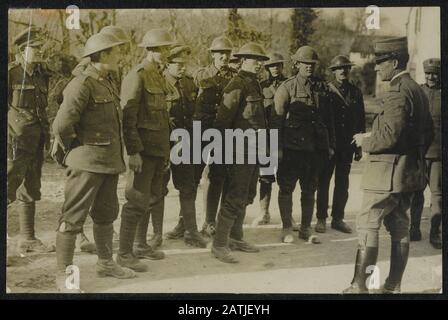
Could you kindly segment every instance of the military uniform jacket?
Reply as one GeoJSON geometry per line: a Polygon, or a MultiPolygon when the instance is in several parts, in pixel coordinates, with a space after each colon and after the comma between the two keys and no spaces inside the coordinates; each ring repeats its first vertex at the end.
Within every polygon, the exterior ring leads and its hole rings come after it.
{"type": "Polygon", "coordinates": [[[274,96],[277,89],[280,85],[282,82],[286,80],[286,77],[281,74],[276,78],[271,77],[271,76],[267,79],[261,82],[261,87],[263,92],[264,100],[264,105],[266,112],[266,117],[268,121],[268,125],[271,118],[272,112],[274,108],[274,96]]]}
{"type": "Polygon", "coordinates": [[[433,126],[428,107],[428,101],[421,87],[412,79],[407,72],[393,79],[382,101],[381,107],[373,122],[371,136],[363,139],[362,146],[363,152],[369,153],[364,171],[362,185],[363,189],[368,192],[387,193],[412,192],[423,189],[425,185],[425,167],[424,154],[433,137],[433,126]]]}
{"type": "Polygon", "coordinates": [[[354,152],[356,147],[352,142],[353,140],[353,135],[365,132],[365,111],[363,97],[361,90],[351,83],[341,84],[335,80],[327,84],[331,93],[330,98],[333,111],[335,126],[336,150],[354,152]]]}
{"type": "Polygon", "coordinates": [[[146,58],[143,62],[131,70],[123,80],[121,92],[121,103],[123,110],[123,131],[126,148],[129,155],[133,155],[139,153],[143,155],[161,157],[168,159],[170,151],[170,134],[169,117],[166,99],[168,92],[165,79],[158,67],[156,63],[148,61],[146,58]]]}
{"type": "Polygon", "coordinates": [[[192,118],[194,110],[194,104],[196,100],[197,88],[191,77],[185,76],[180,79],[176,79],[165,70],[164,74],[167,84],[168,93],[166,98],[170,119],[171,129],[180,128],[184,128],[192,131],[192,118]]]}
{"type": "Polygon", "coordinates": [[[333,114],[329,98],[329,90],[325,83],[317,79],[313,78],[307,80],[298,74],[296,76],[289,78],[280,85],[274,96],[275,113],[271,120],[272,128],[279,129],[279,148],[283,147],[294,150],[311,152],[318,151],[328,152],[329,148],[335,148],[335,135],[333,114]]]}
{"type": "Polygon", "coordinates": [[[37,64],[32,72],[24,70],[25,63],[17,61],[9,64],[8,69],[8,142],[17,148],[33,153],[37,150],[43,134],[47,134],[49,127],[46,111],[48,100],[48,86],[50,73],[45,64],[37,64]]]}
{"type": "Polygon", "coordinates": [[[122,119],[122,114],[119,100],[118,89],[107,79],[107,75],[101,75],[93,65],[89,64],[86,69],[69,82],[63,93],[63,101],[53,123],[53,132],[68,153],[65,158],[65,164],[70,167],[91,172],[107,174],[117,174],[125,171],[125,166],[123,158],[123,149],[121,125],[122,119]]]}
{"type": "MultiPolygon", "coordinates": [[[[231,80],[224,90],[222,101],[218,109],[216,119],[213,126],[222,132],[226,129],[254,129],[255,133],[259,129],[266,129],[267,125],[264,107],[262,90],[257,78],[256,74],[240,70],[236,76],[231,80]]],[[[254,145],[249,145],[245,142],[244,152],[247,154],[251,150],[255,152],[254,145]]]]}
{"type": "Polygon", "coordinates": [[[223,90],[235,74],[229,67],[222,71],[218,70],[212,63],[208,66],[200,69],[195,73],[194,81],[199,90],[193,119],[196,120],[201,121],[202,127],[204,129],[212,127],[216,117],[216,113],[222,98],[223,90]]]}
{"type": "Polygon", "coordinates": [[[421,86],[427,97],[429,102],[429,110],[431,114],[434,126],[434,139],[426,153],[426,158],[428,159],[441,160],[441,98],[441,88],[430,88],[425,84],[421,86]]]}

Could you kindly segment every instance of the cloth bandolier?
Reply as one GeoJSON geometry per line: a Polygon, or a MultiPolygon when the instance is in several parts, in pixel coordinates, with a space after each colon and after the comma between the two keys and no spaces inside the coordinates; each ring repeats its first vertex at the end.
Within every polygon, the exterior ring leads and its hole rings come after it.
{"type": "MultiPolygon", "coordinates": [[[[74,292],[66,286],[65,269],[72,264],[76,238],[76,234],[82,231],[85,220],[88,214],[92,217],[94,238],[98,256],[97,269],[98,276],[110,276],[123,279],[135,277],[135,273],[129,269],[121,267],[112,260],[113,222],[118,217],[119,207],[117,193],[118,175],[125,171],[122,137],[122,117],[118,89],[109,79],[108,73],[100,60],[88,64],[85,69],[68,84],[63,93],[63,101],[53,123],[53,130],[56,142],[65,152],[64,164],[68,167],[66,172],[67,180],[64,193],[65,197],[56,238],[58,273],[56,280],[59,290],[63,292],[74,292]]],[[[89,38],[84,49],[84,57],[91,56],[106,50],[112,50],[125,42],[113,36],[97,33],[89,38]]],[[[111,51],[109,55],[116,56],[118,51],[111,51]]]]}
{"type": "Polygon", "coordinates": [[[17,60],[8,65],[8,110],[7,151],[7,197],[8,211],[13,201],[19,216],[20,233],[19,238],[19,249],[22,253],[31,252],[47,252],[54,251],[54,247],[44,245],[35,235],[35,225],[36,201],[41,200],[41,177],[45,146],[49,141],[49,127],[46,110],[47,105],[49,77],[52,73],[44,62],[37,61],[27,62],[23,56],[27,47],[38,51],[42,47],[41,30],[34,27],[25,30],[15,37],[14,42],[20,52],[17,56],[17,60]]]}
{"type": "MultiPolygon", "coordinates": [[[[329,157],[329,150],[335,148],[335,142],[334,123],[332,109],[329,103],[329,90],[324,82],[312,76],[306,78],[299,73],[297,75],[284,81],[277,90],[274,97],[275,113],[271,120],[272,128],[279,130],[279,149],[283,151],[283,157],[280,161],[277,176],[277,180],[280,188],[278,200],[283,226],[283,241],[292,229],[292,195],[298,179],[301,187],[301,225],[299,231],[299,237],[305,240],[309,240],[311,236],[311,223],[314,206],[314,196],[317,186],[319,169],[324,159],[329,157]]],[[[291,57],[295,61],[310,64],[317,63],[317,54],[314,49],[308,46],[303,46],[291,57]]]]}
{"type": "MultiPolygon", "coordinates": [[[[166,97],[168,92],[161,68],[161,64],[148,56],[144,61],[131,70],[123,80],[121,92],[121,102],[123,110],[123,133],[127,152],[130,157],[140,155],[142,162],[142,167],[140,172],[129,170],[125,192],[126,203],[122,207],[120,234],[120,245],[117,262],[139,272],[147,271],[147,266],[139,262],[133,251],[134,240],[137,232],[139,248],[139,255],[154,255],[154,248],[146,244],[146,233],[150,211],[153,218],[154,233],[161,239],[163,224],[166,173],[170,150],[170,139],[169,116],[167,108],[166,97]],[[141,222],[138,234],[136,227],[141,222]]],[[[170,47],[174,42],[170,34],[162,29],[154,29],[147,32],[139,46],[144,47],[151,53],[153,49],[161,50],[170,47]]],[[[162,254],[156,253],[155,258],[162,258],[162,254]]]]}
{"type": "MultiPolygon", "coordinates": [[[[243,146],[236,146],[236,150],[226,150],[222,154],[234,152],[233,164],[226,164],[226,179],[217,220],[216,231],[213,242],[212,251],[215,257],[223,262],[230,263],[239,262],[230,253],[230,249],[246,252],[256,252],[260,250],[243,240],[243,225],[247,205],[253,202],[256,194],[256,185],[259,172],[257,163],[249,163],[251,153],[257,157],[256,145],[250,140],[244,144],[244,150],[241,150],[243,146]],[[241,156],[245,159],[242,164],[235,163],[235,159],[241,156]]],[[[219,108],[214,126],[224,134],[224,129],[240,129],[244,130],[251,129],[255,132],[260,129],[267,129],[266,118],[263,103],[263,96],[261,87],[258,81],[256,72],[245,71],[245,62],[243,61],[242,68],[238,73],[229,83],[224,90],[222,101],[219,108]]],[[[236,55],[245,59],[254,59],[258,61],[264,61],[269,59],[260,45],[251,42],[242,46],[236,55]]]]}
{"type": "MultiPolygon", "coordinates": [[[[171,129],[184,129],[188,131],[191,140],[192,134],[192,117],[194,110],[194,105],[198,90],[191,77],[182,73],[173,74],[171,67],[176,68],[176,71],[184,70],[188,55],[190,54],[191,50],[188,46],[179,45],[171,49],[168,59],[168,65],[164,72],[168,90],[167,100],[170,119],[171,129]]],[[[198,182],[195,178],[195,171],[198,167],[192,163],[192,143],[196,143],[190,140],[173,142],[172,147],[177,148],[174,144],[178,143],[183,147],[178,153],[182,156],[184,146],[189,149],[189,163],[171,164],[171,170],[174,187],[179,191],[180,211],[180,219],[175,229],[167,234],[167,238],[174,239],[183,237],[186,243],[195,246],[205,248],[207,243],[198,232],[196,218],[196,208],[195,204],[198,182]]]]}
{"type": "MultiPolygon", "coordinates": [[[[274,107],[274,94],[281,83],[287,79],[281,71],[275,78],[269,71],[269,67],[280,65],[279,68],[282,68],[285,61],[281,55],[277,53],[275,53],[270,56],[270,60],[265,63],[264,66],[268,71],[268,79],[261,82],[261,86],[264,98],[264,105],[266,114],[266,118],[268,122],[268,127],[270,127],[269,123],[274,107]]],[[[270,215],[269,211],[272,189],[272,185],[275,181],[275,174],[263,174],[261,169],[260,172],[259,180],[260,188],[259,190],[260,194],[260,204],[261,214],[257,222],[259,224],[266,224],[270,222],[270,215]]]]}
{"type": "Polygon", "coordinates": [[[428,101],[423,90],[404,69],[408,60],[407,37],[398,37],[375,42],[376,67],[384,81],[390,81],[388,89],[382,98],[380,109],[373,122],[371,135],[365,134],[361,144],[363,152],[368,153],[367,163],[365,165],[361,184],[364,192],[361,210],[357,217],[358,248],[352,285],[343,293],[367,293],[366,280],[370,273],[368,269],[376,264],[379,244],[379,230],[383,221],[391,236],[390,271],[384,285],[380,290],[381,293],[398,293],[401,289],[401,281],[407,262],[409,251],[409,217],[407,212],[415,191],[421,190],[425,184],[425,166],[424,155],[433,137],[433,126],[428,107],[428,101]],[[394,76],[388,69],[393,61],[398,61],[394,76]]]}
{"type": "MultiPolygon", "coordinates": [[[[431,193],[430,209],[431,213],[430,241],[433,246],[438,249],[442,249],[442,241],[440,232],[440,228],[442,220],[442,159],[441,136],[441,96],[440,73],[440,59],[436,58],[431,58],[423,61],[423,66],[425,74],[434,74],[438,75],[437,82],[431,87],[426,84],[421,85],[429,101],[429,108],[432,118],[434,126],[434,140],[425,154],[427,173],[426,172],[427,180],[431,193]]],[[[424,189],[416,192],[412,201],[411,208],[411,240],[421,240],[420,226],[420,222],[424,204],[424,189]]]]}
{"type": "MultiPolygon", "coordinates": [[[[196,102],[193,118],[194,121],[201,121],[201,130],[204,131],[209,128],[213,128],[216,117],[217,110],[222,98],[223,90],[236,73],[226,65],[219,69],[212,63],[204,68],[198,69],[194,76],[194,81],[199,90],[196,102]]],[[[208,167],[208,180],[205,186],[204,196],[205,202],[206,218],[201,232],[205,235],[210,236],[214,235],[216,216],[225,178],[225,170],[224,166],[217,164],[210,164],[208,167]]],[[[214,39],[209,49],[210,53],[217,52],[227,52],[230,54],[232,50],[232,43],[225,37],[221,36],[214,39]]],[[[196,170],[196,178],[198,185],[201,178],[206,163],[201,163],[196,170]]]]}
{"type": "MultiPolygon", "coordinates": [[[[355,152],[359,155],[362,154],[360,149],[353,143],[353,135],[357,133],[365,133],[365,112],[363,96],[361,90],[348,80],[340,82],[335,79],[327,84],[330,91],[330,104],[333,108],[333,112],[335,125],[335,131],[336,147],[334,156],[324,162],[320,171],[316,202],[317,206],[317,219],[322,222],[325,230],[325,221],[328,216],[329,188],[331,178],[334,172],[334,187],[332,209],[332,227],[344,232],[350,233],[352,231],[343,222],[345,212],[345,208],[349,194],[349,176],[353,157],[355,152]]],[[[338,55],[334,58],[329,70],[354,66],[347,57],[338,55]]]]}

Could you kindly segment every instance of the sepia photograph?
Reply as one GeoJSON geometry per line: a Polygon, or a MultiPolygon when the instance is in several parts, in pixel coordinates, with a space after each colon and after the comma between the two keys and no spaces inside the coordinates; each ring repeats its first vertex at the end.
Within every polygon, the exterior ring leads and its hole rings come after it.
{"type": "MultiPolygon", "coordinates": [[[[448,248],[443,240],[442,197],[442,99],[441,6],[394,6],[392,0],[390,6],[328,7],[299,7],[219,8],[89,8],[87,3],[58,8],[9,7],[7,18],[7,79],[1,79],[7,90],[7,114],[5,118],[5,204],[6,294],[98,294],[332,294],[344,296],[398,294],[443,294],[443,254],[448,248]]],[[[262,305],[236,313],[262,312],[262,305]]]]}

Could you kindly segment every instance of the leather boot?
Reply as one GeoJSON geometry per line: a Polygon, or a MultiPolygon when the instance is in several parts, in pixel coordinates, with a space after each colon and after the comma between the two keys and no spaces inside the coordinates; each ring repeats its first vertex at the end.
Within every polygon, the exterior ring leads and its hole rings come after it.
{"type": "Polygon", "coordinates": [[[78,287],[68,287],[66,281],[69,275],[66,272],[67,267],[73,265],[73,259],[76,242],[76,234],[71,232],[62,232],[58,231],[56,235],[56,247],[57,269],[56,278],[56,287],[59,293],[82,293],[82,290],[78,287]]]}
{"type": "Polygon", "coordinates": [[[163,241],[163,227],[164,209],[164,205],[165,197],[163,196],[162,198],[152,205],[151,204],[150,212],[153,228],[154,233],[148,242],[148,245],[152,247],[153,250],[155,250],[161,246],[163,241]]]}
{"type": "Polygon", "coordinates": [[[144,272],[148,271],[148,267],[140,261],[136,257],[133,252],[133,245],[135,237],[137,224],[138,220],[134,216],[130,214],[126,214],[126,205],[125,203],[122,213],[121,217],[120,234],[119,251],[117,255],[117,262],[120,266],[128,268],[133,270],[137,272],[144,272]]]}
{"type": "Polygon", "coordinates": [[[172,240],[183,238],[184,236],[185,229],[182,215],[179,219],[178,223],[174,228],[173,230],[165,234],[165,238],[168,239],[174,239],[172,240]]]}
{"type": "Polygon", "coordinates": [[[386,294],[396,294],[401,292],[401,282],[404,271],[407,263],[409,252],[409,242],[392,241],[391,244],[390,270],[389,275],[386,279],[383,287],[381,288],[379,293],[386,294]]]}
{"type": "Polygon", "coordinates": [[[441,218],[441,214],[435,214],[431,219],[430,238],[430,242],[432,246],[436,249],[442,249],[442,241],[440,233],[441,218]]]}
{"type": "Polygon", "coordinates": [[[343,290],[343,294],[355,294],[370,293],[366,285],[366,281],[369,275],[371,275],[367,273],[367,268],[372,265],[376,265],[378,254],[378,247],[362,247],[360,246],[357,252],[354,272],[354,276],[351,282],[351,286],[343,290]]]}
{"type": "Polygon", "coordinates": [[[135,273],[132,269],[126,267],[122,267],[111,259],[106,260],[102,259],[98,259],[96,267],[96,272],[98,277],[113,277],[119,279],[129,279],[137,277],[135,273]]]}
{"type": "Polygon", "coordinates": [[[148,211],[143,215],[141,216],[138,222],[136,230],[135,241],[135,245],[138,246],[145,247],[147,244],[147,234],[150,217],[150,212],[148,211]]]}
{"type": "Polygon", "coordinates": [[[191,232],[187,230],[184,234],[184,240],[186,244],[196,247],[201,248],[206,248],[208,243],[201,235],[198,231],[191,232]]]}
{"type": "Polygon", "coordinates": [[[211,251],[214,256],[219,260],[226,263],[235,263],[240,262],[232,255],[228,245],[229,241],[229,237],[232,226],[234,222],[233,220],[223,216],[219,213],[218,219],[215,237],[214,237],[211,251]]]}
{"type": "Polygon", "coordinates": [[[424,205],[424,190],[415,192],[410,208],[410,241],[420,241],[422,237],[420,229],[420,225],[422,213],[424,205]]]}
{"type": "Polygon", "coordinates": [[[34,224],[35,226],[35,202],[25,202],[17,199],[16,209],[19,213],[20,234],[19,241],[19,251],[22,253],[32,252],[39,253],[47,253],[56,251],[53,245],[46,246],[48,245],[43,244],[41,240],[35,237],[34,224]]]}

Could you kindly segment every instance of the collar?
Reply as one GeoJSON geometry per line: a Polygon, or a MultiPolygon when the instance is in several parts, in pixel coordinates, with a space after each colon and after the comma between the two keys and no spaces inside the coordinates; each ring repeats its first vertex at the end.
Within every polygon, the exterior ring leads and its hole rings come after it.
{"type": "Polygon", "coordinates": [[[268,80],[272,83],[276,81],[282,81],[286,80],[286,77],[282,74],[281,74],[277,77],[275,77],[275,78],[270,75],[269,76],[268,80]]]}
{"type": "Polygon", "coordinates": [[[405,70],[400,72],[399,73],[392,77],[393,78],[389,81],[392,83],[392,81],[393,81],[397,78],[403,75],[408,74],[409,74],[409,72],[405,70]]]}
{"type": "Polygon", "coordinates": [[[257,74],[242,70],[240,70],[238,74],[244,78],[248,78],[252,80],[257,80],[257,74]]]}
{"type": "Polygon", "coordinates": [[[311,85],[313,83],[312,78],[306,78],[302,76],[298,73],[297,72],[296,78],[299,84],[302,84],[300,85],[305,86],[308,82],[311,85]]]}
{"type": "Polygon", "coordinates": [[[182,79],[178,79],[174,77],[167,71],[166,72],[165,70],[164,75],[166,79],[166,80],[170,85],[175,86],[176,82],[178,82],[182,79]]]}

